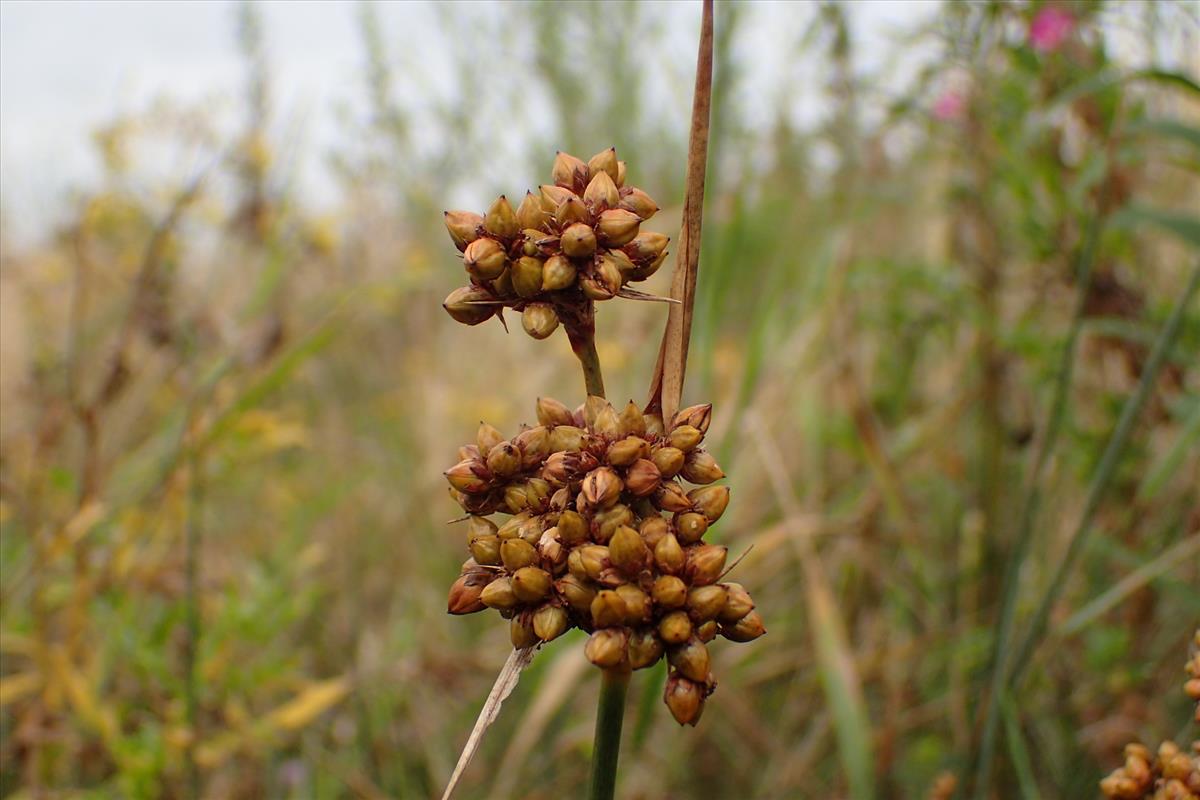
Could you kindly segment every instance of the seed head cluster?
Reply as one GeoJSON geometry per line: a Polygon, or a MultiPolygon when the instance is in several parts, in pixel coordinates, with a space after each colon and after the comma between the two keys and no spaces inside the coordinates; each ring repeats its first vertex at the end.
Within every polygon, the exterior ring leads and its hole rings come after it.
{"type": "MultiPolygon", "coordinates": [[[[1115,800],[1200,800],[1200,739],[1192,742],[1190,754],[1171,741],[1162,742],[1155,754],[1139,743],[1127,744],[1124,750],[1125,763],[1101,781],[1100,788],[1105,797],[1115,800]]],[[[1195,718],[1200,725],[1200,628],[1194,634],[1190,657],[1185,667],[1187,675],[1184,692],[1197,703],[1195,718]]]]}
{"type": "Polygon", "coordinates": [[[711,405],[697,405],[681,410],[665,428],[657,416],[644,415],[632,401],[620,412],[602,398],[592,397],[574,412],[553,398],[537,401],[537,424],[506,440],[494,427],[482,423],[475,442],[459,449],[460,462],[445,472],[454,498],[468,513],[467,536],[470,555],[449,593],[449,613],[466,614],[492,607],[509,620],[512,644],[520,649],[555,639],[573,626],[590,633],[584,653],[599,668],[646,668],[665,656],[671,668],[663,699],[678,723],[695,725],[715,682],[709,668],[708,644],[718,635],[735,642],[753,641],[766,630],[748,592],[737,583],[723,582],[728,548],[703,542],[706,532],[723,514],[729,501],[729,487],[714,484],[725,474],[702,445],[710,421],[711,405]],[[512,515],[498,525],[488,517],[495,513],[512,515]]]}
{"type": "Polygon", "coordinates": [[[479,325],[508,306],[522,313],[522,328],[535,339],[545,339],[583,303],[613,299],[627,283],[645,280],[657,271],[667,256],[668,236],[640,230],[641,223],[655,215],[659,207],[643,190],[625,184],[625,164],[611,147],[585,161],[560,151],[552,168],[552,182],[527,193],[515,211],[506,196],[499,196],[484,215],[463,211],[445,211],[446,227],[462,258],[470,283],[451,292],[443,306],[455,320],[468,325],[479,325]]]}

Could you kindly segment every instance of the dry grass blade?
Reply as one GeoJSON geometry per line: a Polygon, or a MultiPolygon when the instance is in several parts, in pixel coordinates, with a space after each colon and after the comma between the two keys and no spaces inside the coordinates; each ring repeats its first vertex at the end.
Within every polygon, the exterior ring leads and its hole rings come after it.
{"type": "Polygon", "coordinates": [[[441,800],[449,800],[466,768],[477,751],[487,730],[497,717],[502,704],[512,692],[518,682],[520,674],[531,662],[534,654],[534,648],[513,649],[501,670],[469,736],[443,794],[441,800]]]}
{"type": "Polygon", "coordinates": [[[713,12],[711,0],[704,1],[690,133],[682,224],[679,247],[670,296],[679,302],[670,306],[667,323],[651,385],[647,412],[660,412],[664,420],[671,420],[681,401],[692,322],[699,260],[712,88],[713,38],[713,12]]]}
{"type": "Polygon", "coordinates": [[[680,304],[682,302],[672,297],[666,297],[650,294],[626,287],[622,287],[618,292],[618,296],[628,299],[652,302],[662,302],[672,304],[680,304]]]}

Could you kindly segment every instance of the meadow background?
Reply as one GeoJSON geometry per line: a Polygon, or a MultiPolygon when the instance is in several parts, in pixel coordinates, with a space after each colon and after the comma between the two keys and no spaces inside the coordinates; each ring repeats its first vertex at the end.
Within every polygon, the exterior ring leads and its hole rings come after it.
{"type": "MultiPolygon", "coordinates": [[[[713,649],[720,686],[697,729],[679,729],[661,704],[662,671],[637,673],[630,694],[618,792],[625,798],[949,797],[949,774],[970,786],[1005,598],[1015,613],[1015,635],[998,647],[1010,659],[1050,590],[1045,636],[1032,636],[1027,671],[1002,701],[995,766],[982,797],[1092,798],[1126,742],[1194,739],[1181,672],[1200,610],[1200,306],[1183,300],[1200,255],[1200,20],[1194,3],[1158,2],[923,4],[905,24],[863,35],[864,11],[853,4],[717,5],[716,72],[703,249],[686,402],[713,401],[712,442],[734,496],[714,539],[745,555],[735,575],[756,597],[769,634],[748,646],[713,649]],[[1139,384],[1146,399],[1120,447],[1106,449],[1139,384]],[[1159,370],[1152,353],[1173,332],[1159,370]]],[[[118,112],[92,133],[91,173],[29,222],[30,182],[4,180],[0,239],[0,796],[8,798],[424,798],[439,794],[510,643],[496,616],[446,617],[446,592],[466,552],[441,473],[482,418],[513,431],[543,394],[578,404],[583,389],[567,342],[454,324],[438,306],[463,275],[440,215],[545,183],[557,148],[585,157],[612,144],[663,210],[649,226],[677,238],[699,5],[577,2],[430,5],[425,29],[396,24],[388,6],[344,5],[357,30],[355,80],[337,88],[345,101],[298,116],[275,99],[270,6],[230,6],[229,57],[243,88],[223,104],[169,95],[118,112]],[[412,58],[414,37],[439,43],[435,62],[412,58]],[[304,137],[316,126],[339,132],[318,147],[304,137]]],[[[598,678],[571,634],[543,649],[509,701],[464,780],[462,798],[575,798],[586,780],[598,678]]],[[[597,323],[610,398],[644,400],[666,312],[660,305],[617,301],[601,305],[597,323]]],[[[669,269],[647,287],[665,294],[669,269]]]]}

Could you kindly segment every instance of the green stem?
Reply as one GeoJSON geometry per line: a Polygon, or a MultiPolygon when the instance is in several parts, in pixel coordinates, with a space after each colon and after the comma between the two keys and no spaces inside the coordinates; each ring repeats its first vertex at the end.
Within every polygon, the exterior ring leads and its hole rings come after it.
{"type": "Polygon", "coordinates": [[[626,694],[630,678],[630,671],[618,669],[603,670],[595,732],[589,800],[612,800],[615,791],[616,773],[620,744],[626,694]]]}
{"type": "Polygon", "coordinates": [[[581,342],[579,346],[574,348],[576,354],[580,361],[583,372],[587,394],[590,396],[605,397],[605,389],[598,355],[595,345],[594,337],[590,336],[581,342]]]}
{"type": "Polygon", "coordinates": [[[1193,268],[1186,286],[1156,342],[1135,391],[1126,402],[1091,482],[1083,511],[1070,540],[1067,551],[1058,566],[1044,594],[1017,652],[1007,684],[1014,693],[1034,651],[1043,638],[1050,613],[1065,586],[1067,577],[1081,553],[1100,503],[1113,477],[1135,423],[1152,390],[1164,361],[1178,338],[1188,306],[1200,286],[1200,262],[1193,268]]]}

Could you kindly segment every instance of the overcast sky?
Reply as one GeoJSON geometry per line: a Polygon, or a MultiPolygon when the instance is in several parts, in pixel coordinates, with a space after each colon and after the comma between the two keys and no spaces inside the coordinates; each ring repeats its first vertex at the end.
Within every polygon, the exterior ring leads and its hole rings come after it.
{"type": "MultiPolygon", "coordinates": [[[[99,172],[89,134],[119,112],[143,109],[151,99],[165,95],[183,101],[205,99],[215,104],[238,97],[242,76],[235,35],[236,3],[229,0],[153,2],[30,2],[0,1],[0,171],[5,219],[20,235],[44,222],[58,206],[65,189],[86,185],[99,172]]],[[[261,9],[272,68],[277,114],[299,122],[304,135],[303,180],[320,183],[324,167],[320,156],[337,143],[338,129],[333,112],[335,102],[349,100],[360,81],[363,56],[356,23],[357,3],[328,0],[301,2],[262,2],[261,9]]],[[[751,9],[744,29],[754,48],[745,66],[750,75],[777,73],[780,59],[794,56],[794,39],[814,7],[807,2],[760,3],[751,9]]],[[[379,3],[381,26],[392,52],[414,61],[435,57],[443,46],[431,5],[418,2],[379,3]]],[[[932,1],[884,0],[850,3],[866,60],[880,58],[889,40],[916,25],[936,8],[932,1]]],[[[682,36],[692,35],[698,3],[673,2],[662,9],[688,23],[671,27],[682,36]]],[[[459,3],[455,14],[503,13],[517,5],[459,3]]]]}

